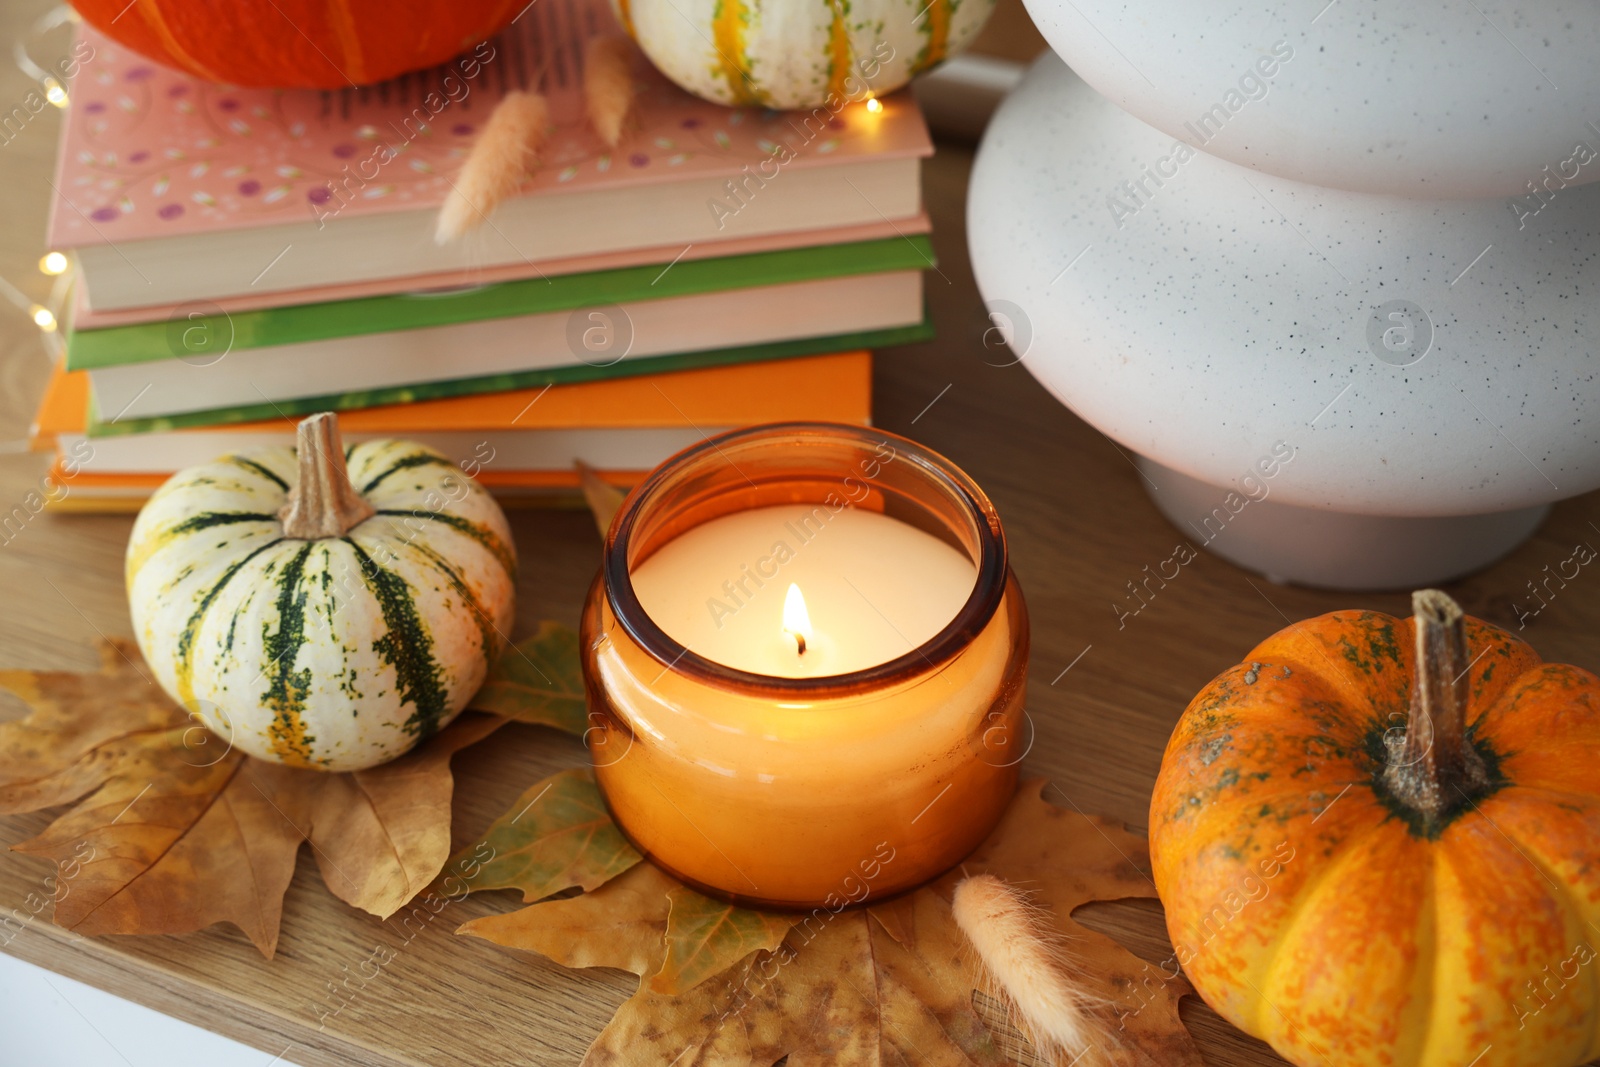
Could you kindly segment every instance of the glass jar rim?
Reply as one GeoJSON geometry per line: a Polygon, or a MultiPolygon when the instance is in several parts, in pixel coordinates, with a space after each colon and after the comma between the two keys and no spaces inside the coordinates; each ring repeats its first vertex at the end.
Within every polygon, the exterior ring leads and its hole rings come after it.
{"type": "Polygon", "coordinates": [[[874,428],[840,423],[794,421],[759,425],[716,434],[669,457],[632,491],[616,513],[605,540],[602,570],[604,592],[614,617],[639,647],[665,668],[713,685],[771,696],[810,699],[878,686],[944,666],[975,639],[990,622],[1004,598],[1009,569],[1005,535],[992,501],[963,470],[943,455],[898,434],[874,428]],[[633,587],[628,559],[630,543],[641,512],[679,471],[714,452],[728,462],[724,449],[768,438],[798,437],[841,439],[870,447],[886,442],[913,464],[922,477],[940,486],[955,501],[971,524],[977,546],[976,573],[972,592],[950,621],[923,644],[883,663],[841,674],[795,678],[766,675],[735,668],[701,656],[673,639],[646,613],[633,587]]]}

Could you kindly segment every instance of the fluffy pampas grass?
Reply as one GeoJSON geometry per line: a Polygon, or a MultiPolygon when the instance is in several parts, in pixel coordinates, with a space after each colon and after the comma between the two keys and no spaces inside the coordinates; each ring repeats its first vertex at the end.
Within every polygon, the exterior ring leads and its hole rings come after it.
{"type": "Polygon", "coordinates": [[[585,53],[584,87],[588,117],[595,130],[608,147],[614,148],[620,140],[624,123],[632,105],[635,89],[632,71],[633,45],[628,38],[618,35],[603,35],[589,40],[585,53]]]}
{"type": "Polygon", "coordinates": [[[532,168],[549,125],[549,111],[544,96],[524,91],[511,91],[499,102],[469,153],[452,190],[440,209],[434,237],[441,246],[462,236],[485,221],[501,201],[514,193],[532,168]]]}
{"type": "Polygon", "coordinates": [[[1077,1062],[1097,1046],[1108,1052],[1108,1036],[1092,1012],[1101,1002],[1068,977],[1060,940],[1050,931],[1041,912],[1021,892],[993,875],[981,874],[966,878],[955,887],[952,903],[955,920],[980,959],[987,980],[1012,1013],[1021,1030],[1046,1062],[1077,1062]]]}

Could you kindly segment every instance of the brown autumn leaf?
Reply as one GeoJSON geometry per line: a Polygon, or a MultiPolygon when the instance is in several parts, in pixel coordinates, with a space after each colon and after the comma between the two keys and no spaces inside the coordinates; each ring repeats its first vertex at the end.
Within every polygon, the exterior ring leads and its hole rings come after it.
{"type": "Polygon", "coordinates": [[[276,949],[283,901],[302,842],[310,841],[328,888],[348,903],[386,918],[432,881],[449,854],[451,756],[504,724],[499,717],[468,713],[413,752],[375,769],[339,774],[294,769],[249,758],[207,732],[154,684],[132,642],[110,640],[102,647],[99,673],[2,671],[0,685],[30,705],[30,715],[0,725],[0,813],[14,813],[77,802],[36,837],[12,848],[55,860],[65,891],[58,894],[53,921],[82,935],[190,932],[221,922],[233,923],[270,959],[276,949]]]}
{"type": "Polygon", "coordinates": [[[950,913],[950,893],[964,875],[985,870],[1029,889],[1068,944],[1075,976],[1107,1004],[1100,1014],[1105,1039],[1083,1065],[1200,1067],[1199,1055],[1176,1013],[1179,999],[1191,990],[1181,978],[1168,978],[1109,939],[1074,922],[1072,910],[1091,901],[1154,896],[1144,840],[1108,822],[1056,807],[1043,799],[1044,782],[1026,784],[989,840],[961,867],[917,892],[835,914],[821,908],[807,915],[763,914],[709,900],[645,861],[592,892],[472,921],[460,930],[512,948],[535,951],[569,967],[615,967],[641,976],[640,986],[593,1043],[583,1063],[589,1067],[673,1064],[709,1067],[765,1067],[787,1055],[789,1066],[917,1064],[969,1067],[1007,1062],[974,1005],[979,969],[950,913]]]}
{"type": "Polygon", "coordinates": [[[1133,955],[1109,937],[1080,925],[1071,914],[1087,902],[1158,897],[1150,873],[1147,840],[1112,822],[1051,804],[1044,795],[1052,789],[1071,804],[1065,794],[1041,779],[1025,783],[990,838],[956,871],[948,874],[932,887],[947,902],[956,883],[967,874],[991,873],[1030,892],[1033,903],[1046,910],[1065,941],[1075,979],[1109,1006],[1105,1014],[1112,1041],[1100,1059],[1106,1064],[1158,1067],[1202,1067],[1203,1060],[1178,1015],[1179,1000],[1194,991],[1174,967],[1171,975],[1133,955]]]}
{"type": "Polygon", "coordinates": [[[535,951],[572,968],[603,966],[626,970],[647,979],[651,990],[675,995],[719,974],[753,952],[778,948],[800,916],[739,908],[696,892],[641,858],[627,872],[582,895],[470,921],[456,931],[510,947],[535,951]]]}
{"type": "Polygon", "coordinates": [[[465,923],[456,932],[473,935],[500,944],[539,953],[569,968],[606,967],[645,976],[661,966],[669,907],[667,893],[682,885],[650,863],[642,862],[591,892],[465,923]]]}
{"type": "Polygon", "coordinates": [[[934,894],[919,891],[911,904],[927,931],[914,950],[898,943],[869,907],[803,919],[775,951],[749,954],[719,976],[677,996],[655,993],[645,984],[619,1011],[587,1052],[584,1063],[593,1066],[665,1064],[765,1067],[787,1055],[792,1066],[893,1064],[962,1067],[997,1065],[1006,1062],[971,1004],[971,963],[965,957],[952,921],[939,922],[938,911],[949,911],[934,894]]]}

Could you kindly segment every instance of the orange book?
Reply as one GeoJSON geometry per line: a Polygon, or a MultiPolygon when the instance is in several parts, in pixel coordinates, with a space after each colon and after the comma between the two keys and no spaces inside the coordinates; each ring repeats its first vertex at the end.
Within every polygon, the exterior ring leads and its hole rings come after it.
{"type": "MultiPolygon", "coordinates": [[[[434,446],[496,492],[546,492],[577,487],[574,462],[582,460],[615,484],[629,485],[673,453],[718,432],[763,422],[818,420],[866,425],[870,422],[871,356],[866,350],[424,401],[340,413],[340,425],[346,441],[400,436],[434,446]]],[[[35,449],[57,451],[55,478],[72,488],[73,507],[88,509],[93,501],[140,501],[174,471],[224,454],[293,443],[295,418],[154,432],[89,436],[87,430],[89,387],[86,374],[56,367],[31,432],[35,449]]]]}

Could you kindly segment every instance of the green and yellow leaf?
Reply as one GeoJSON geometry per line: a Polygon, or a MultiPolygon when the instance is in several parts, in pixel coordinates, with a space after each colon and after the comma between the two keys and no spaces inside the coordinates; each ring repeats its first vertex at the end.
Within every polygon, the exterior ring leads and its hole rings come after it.
{"type": "Polygon", "coordinates": [[[753,952],[776,950],[800,917],[792,914],[745,909],[704,895],[678,883],[667,894],[670,906],[665,934],[665,959],[648,983],[654,993],[680,994],[721,972],[753,952]]]}
{"type": "Polygon", "coordinates": [[[568,627],[545,620],[532,636],[504,649],[490,670],[488,677],[468,707],[493,714],[518,722],[548,726],[582,737],[588,725],[577,633],[568,627]]]}
{"type": "Polygon", "coordinates": [[[533,902],[570,888],[593,890],[642,861],[642,856],[630,845],[610,817],[590,769],[563,770],[527,789],[508,812],[497,819],[471,848],[460,851],[448,864],[452,871],[472,870],[472,875],[462,875],[472,890],[513,888],[521,890],[525,901],[533,902]]]}

